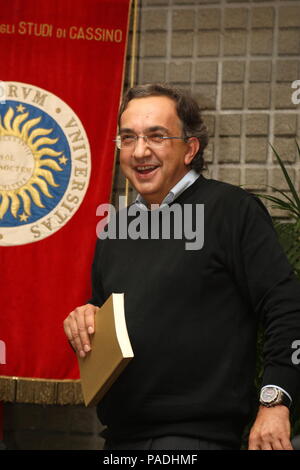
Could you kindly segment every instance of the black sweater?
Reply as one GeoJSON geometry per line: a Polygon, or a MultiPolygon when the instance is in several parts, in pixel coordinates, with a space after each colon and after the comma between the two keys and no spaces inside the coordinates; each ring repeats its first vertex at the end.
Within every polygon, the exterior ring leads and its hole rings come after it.
{"type": "Polygon", "coordinates": [[[240,188],[201,176],[173,202],[179,204],[204,204],[204,246],[198,251],[185,250],[185,240],[117,239],[98,240],[92,270],[93,296],[89,302],[100,306],[112,292],[124,292],[127,326],[135,357],[98,406],[98,415],[103,424],[108,426],[105,436],[117,439],[141,438],[165,434],[184,434],[239,445],[242,431],[249,418],[253,400],[257,329],[259,318],[263,319],[265,330],[265,369],[262,385],[275,384],[285,389],[295,400],[299,391],[300,379],[300,366],[292,365],[293,341],[300,338],[300,286],[278,242],[269,214],[258,198],[240,188]]]}

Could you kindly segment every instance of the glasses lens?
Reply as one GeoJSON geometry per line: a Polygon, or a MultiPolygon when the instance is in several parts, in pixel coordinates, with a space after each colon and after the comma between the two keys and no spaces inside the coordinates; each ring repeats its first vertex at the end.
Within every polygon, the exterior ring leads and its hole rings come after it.
{"type": "Polygon", "coordinates": [[[121,138],[121,147],[124,148],[131,147],[135,145],[136,141],[136,136],[132,135],[122,135],[121,138]]]}
{"type": "Polygon", "coordinates": [[[159,134],[153,134],[146,136],[146,138],[148,145],[153,146],[158,146],[162,144],[165,140],[163,135],[159,134]]]}
{"type": "Polygon", "coordinates": [[[114,140],[118,149],[121,149],[121,143],[120,136],[117,136],[115,140],[114,140]]]}
{"type": "Polygon", "coordinates": [[[154,133],[156,134],[152,134],[143,136],[138,136],[130,134],[126,134],[118,135],[115,140],[118,149],[134,148],[139,138],[142,138],[147,145],[153,147],[157,147],[162,145],[168,141],[168,139],[181,139],[186,140],[189,138],[173,137],[168,137],[161,134],[154,133]]]}

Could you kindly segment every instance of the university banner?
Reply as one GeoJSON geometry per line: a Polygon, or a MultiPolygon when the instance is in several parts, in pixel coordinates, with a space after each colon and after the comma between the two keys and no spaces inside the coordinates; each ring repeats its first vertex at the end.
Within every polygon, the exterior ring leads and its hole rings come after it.
{"type": "Polygon", "coordinates": [[[96,240],[97,206],[109,202],[113,178],[117,113],[122,89],[129,20],[130,0],[52,0],[45,2],[37,0],[0,0],[0,266],[0,400],[39,403],[74,403],[82,401],[76,356],[67,342],[63,329],[63,320],[76,306],[83,305],[90,296],[90,271],[96,240]]]}

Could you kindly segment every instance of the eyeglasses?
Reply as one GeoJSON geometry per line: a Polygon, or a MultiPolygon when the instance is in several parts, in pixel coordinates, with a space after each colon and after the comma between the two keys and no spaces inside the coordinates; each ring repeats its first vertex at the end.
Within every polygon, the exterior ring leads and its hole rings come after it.
{"type": "Polygon", "coordinates": [[[171,137],[158,134],[142,135],[141,136],[124,134],[122,135],[118,135],[114,140],[118,149],[131,149],[135,147],[139,138],[142,138],[146,144],[150,147],[159,147],[163,145],[167,140],[173,139],[177,139],[186,141],[189,139],[186,137],[181,137],[173,136],[171,137]]]}

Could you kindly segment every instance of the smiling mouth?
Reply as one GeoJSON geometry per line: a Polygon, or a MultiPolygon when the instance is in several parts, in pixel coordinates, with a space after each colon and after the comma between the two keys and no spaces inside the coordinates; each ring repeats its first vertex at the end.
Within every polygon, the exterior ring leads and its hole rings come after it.
{"type": "Polygon", "coordinates": [[[142,166],[139,166],[135,167],[135,170],[138,174],[143,175],[149,175],[156,170],[159,166],[159,165],[147,165],[142,166]]]}

